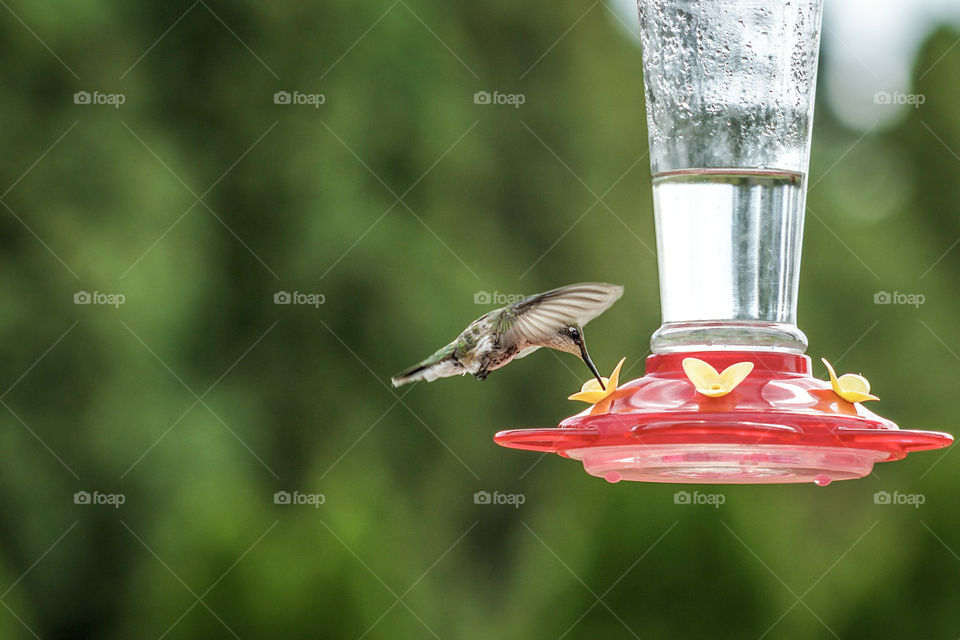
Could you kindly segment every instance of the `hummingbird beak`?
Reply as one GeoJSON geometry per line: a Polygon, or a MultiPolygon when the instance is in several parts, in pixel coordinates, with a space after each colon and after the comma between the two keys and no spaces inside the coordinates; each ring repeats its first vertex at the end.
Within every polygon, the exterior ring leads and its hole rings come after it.
{"type": "Polygon", "coordinates": [[[605,386],[599,373],[596,367],[589,356],[582,336],[578,339],[577,344],[580,350],[582,359],[587,365],[601,386],[601,389],[605,391],[605,386]]]}

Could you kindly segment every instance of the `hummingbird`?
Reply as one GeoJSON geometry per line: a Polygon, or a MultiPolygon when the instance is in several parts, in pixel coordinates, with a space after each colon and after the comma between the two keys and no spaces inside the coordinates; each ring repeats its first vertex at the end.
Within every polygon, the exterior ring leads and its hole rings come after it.
{"type": "Polygon", "coordinates": [[[603,381],[588,354],[584,339],[583,326],[609,308],[623,293],[623,286],[602,283],[579,283],[527,297],[515,303],[487,313],[470,324],[455,340],[416,365],[392,377],[394,387],[421,380],[431,381],[441,378],[470,373],[478,380],[484,380],[490,372],[507,364],[514,359],[525,357],[542,346],[573,354],[581,358],[603,387],[603,381]]]}

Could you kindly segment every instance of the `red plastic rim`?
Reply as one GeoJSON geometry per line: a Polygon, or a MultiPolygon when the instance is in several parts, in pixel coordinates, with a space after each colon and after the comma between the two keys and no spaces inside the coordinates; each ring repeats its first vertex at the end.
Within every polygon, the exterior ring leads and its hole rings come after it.
{"type": "Polygon", "coordinates": [[[648,357],[645,376],[621,385],[609,398],[563,421],[558,428],[511,430],[496,433],[495,442],[506,447],[555,453],[582,461],[588,473],[613,481],[630,480],[665,482],[726,483],[818,482],[862,477],[871,471],[874,462],[902,459],[910,452],[946,447],[954,441],[951,435],[942,432],[899,429],[896,424],[834,394],[829,382],[811,377],[809,356],[744,351],[659,354],[648,357]],[[713,399],[697,393],[680,366],[685,357],[698,357],[720,371],[737,362],[750,361],[756,365],[748,377],[728,395],[713,399]]]}

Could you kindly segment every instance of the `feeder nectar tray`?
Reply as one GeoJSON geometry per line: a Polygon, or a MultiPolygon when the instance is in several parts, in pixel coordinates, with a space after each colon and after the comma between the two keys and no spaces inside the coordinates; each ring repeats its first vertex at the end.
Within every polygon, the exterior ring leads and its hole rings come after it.
{"type": "Polygon", "coordinates": [[[832,481],[864,477],[871,472],[874,463],[902,459],[910,452],[947,447],[954,439],[947,433],[903,429],[858,404],[841,399],[828,382],[811,377],[808,356],[765,352],[722,352],[655,354],[647,358],[646,375],[619,386],[607,400],[561,422],[558,428],[509,430],[497,433],[494,441],[505,447],[553,453],[581,461],[589,474],[614,482],[622,480],[676,483],[784,483],[811,482],[824,486],[832,481]],[[701,358],[719,371],[737,362],[751,361],[755,366],[747,378],[726,396],[711,398],[696,392],[680,364],[687,357],[701,358]]]}

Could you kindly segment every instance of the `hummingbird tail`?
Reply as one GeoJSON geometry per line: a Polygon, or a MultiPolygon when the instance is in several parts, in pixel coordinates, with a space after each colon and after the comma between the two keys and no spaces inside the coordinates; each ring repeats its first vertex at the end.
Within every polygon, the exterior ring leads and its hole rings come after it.
{"type": "Polygon", "coordinates": [[[427,367],[420,365],[418,365],[397,374],[391,378],[392,385],[395,387],[399,387],[423,379],[423,370],[427,367]]]}
{"type": "Polygon", "coordinates": [[[453,348],[448,346],[434,354],[430,357],[414,366],[392,377],[391,382],[395,388],[403,385],[422,380],[429,382],[441,378],[465,374],[466,370],[460,363],[453,354],[453,348]]]}

